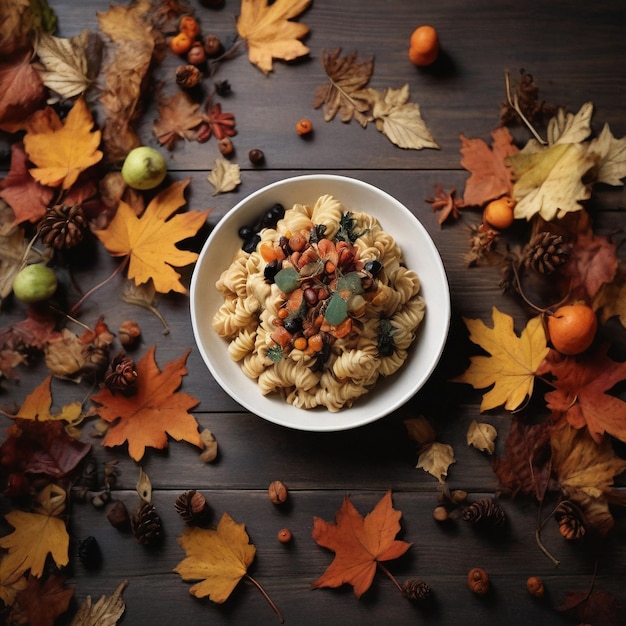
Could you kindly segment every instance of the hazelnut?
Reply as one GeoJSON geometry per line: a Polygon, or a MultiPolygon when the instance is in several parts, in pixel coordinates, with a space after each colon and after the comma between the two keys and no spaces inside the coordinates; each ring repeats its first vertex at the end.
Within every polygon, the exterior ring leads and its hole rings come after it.
{"type": "Polygon", "coordinates": [[[118,529],[124,529],[130,526],[130,516],[126,507],[122,501],[116,501],[108,511],[106,515],[107,519],[112,526],[118,529]]]}
{"type": "Polygon", "coordinates": [[[479,567],[475,567],[468,572],[467,581],[469,587],[471,591],[480,596],[483,596],[487,594],[489,590],[489,578],[487,572],[483,569],[479,567]]]}
{"type": "Polygon", "coordinates": [[[288,543],[290,542],[292,538],[292,534],[290,530],[286,528],[282,528],[284,529],[279,530],[277,534],[277,537],[280,543],[288,543]]]}
{"type": "Polygon", "coordinates": [[[269,485],[268,492],[269,497],[272,503],[277,504],[281,504],[285,502],[288,497],[288,491],[286,485],[281,481],[276,480],[269,485]]]}
{"type": "Polygon", "coordinates": [[[261,164],[264,160],[264,155],[263,151],[257,148],[253,148],[255,149],[250,150],[248,156],[251,163],[256,165],[261,164]]]}
{"type": "Polygon", "coordinates": [[[436,521],[441,522],[448,520],[449,516],[447,508],[444,506],[436,506],[433,511],[433,517],[436,521]]]}
{"type": "Polygon", "coordinates": [[[201,42],[197,41],[191,47],[187,54],[187,62],[195,66],[199,66],[203,64],[206,60],[206,53],[204,48],[201,42]]]}
{"type": "Polygon", "coordinates": [[[212,58],[219,56],[223,51],[223,47],[221,42],[218,36],[214,34],[210,34],[205,37],[204,43],[204,49],[206,53],[207,57],[212,58]]]}
{"type": "Polygon", "coordinates": [[[138,324],[133,320],[127,320],[122,322],[118,331],[119,342],[125,347],[130,347],[137,341],[141,334],[141,330],[138,324]]]}
{"type": "Polygon", "coordinates": [[[218,145],[220,151],[223,156],[228,156],[232,154],[234,150],[233,144],[230,138],[226,136],[219,140],[218,145]]]}
{"type": "Polygon", "coordinates": [[[527,589],[529,593],[533,596],[537,598],[543,598],[545,593],[545,589],[543,581],[540,577],[533,576],[528,578],[527,583],[527,589]]]}

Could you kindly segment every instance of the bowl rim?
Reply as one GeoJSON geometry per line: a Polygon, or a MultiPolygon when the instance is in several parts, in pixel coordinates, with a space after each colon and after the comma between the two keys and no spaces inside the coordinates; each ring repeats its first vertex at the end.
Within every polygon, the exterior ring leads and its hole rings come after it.
{"type": "MultiPolygon", "coordinates": [[[[357,428],[381,419],[402,406],[416,395],[430,377],[439,362],[447,341],[451,317],[451,303],[449,285],[444,264],[431,236],[418,218],[403,204],[389,193],[370,183],[349,176],[334,174],[303,174],[281,179],[265,185],[238,201],[215,225],[201,249],[193,269],[190,286],[190,314],[195,343],[207,368],[220,387],[238,404],[253,414],[274,424],[296,430],[312,432],[336,432],[357,428]],[[427,246],[433,265],[428,269],[437,275],[435,279],[443,291],[443,298],[438,304],[437,316],[440,327],[436,345],[429,353],[429,359],[418,380],[403,393],[398,395],[375,411],[368,412],[358,420],[331,420],[332,424],[320,423],[303,425],[297,420],[284,420],[257,404],[268,397],[261,394],[253,399],[246,398],[224,380],[202,342],[199,312],[196,308],[202,262],[214,242],[236,217],[241,208],[254,202],[261,196],[270,194],[277,189],[305,183],[334,183],[340,185],[354,185],[366,192],[378,197],[391,204],[413,222],[423,239],[419,244],[427,246]]],[[[299,409],[280,399],[281,405],[297,415],[305,411],[308,416],[313,414],[319,409],[299,409]]],[[[325,412],[334,418],[354,412],[354,407],[345,408],[333,413],[320,406],[321,412],[325,412]]],[[[425,330],[423,323],[413,347],[419,342],[419,334],[425,330]]],[[[374,387],[384,384],[384,380],[379,379],[374,387]]],[[[231,360],[225,351],[224,358],[231,360]]],[[[241,376],[250,381],[245,375],[241,371],[241,376]]],[[[392,381],[398,374],[389,377],[392,381]]],[[[232,255],[227,262],[232,262],[232,255]]],[[[362,398],[367,398],[371,391],[362,398]]],[[[428,299],[426,302],[428,316],[428,299]]],[[[203,322],[206,326],[206,315],[203,322]]],[[[404,364],[399,371],[404,369],[404,364]]]]}

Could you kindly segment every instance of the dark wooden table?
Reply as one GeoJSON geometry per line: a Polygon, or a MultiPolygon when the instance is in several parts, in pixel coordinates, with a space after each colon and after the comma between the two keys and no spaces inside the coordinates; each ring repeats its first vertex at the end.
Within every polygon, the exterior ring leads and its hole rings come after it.
{"type": "MultiPolygon", "coordinates": [[[[69,586],[75,589],[74,607],[88,596],[110,595],[120,582],[127,579],[125,624],[276,624],[277,619],[253,585],[242,581],[223,606],[190,597],[187,584],[172,571],[184,555],[176,540],[185,526],[174,508],[175,498],[190,488],[206,495],[215,524],[225,512],[244,524],[258,551],[250,573],[264,586],[289,624],[560,624],[564,620],[554,609],[569,591],[587,590],[597,567],[595,585],[626,603],[623,587],[626,572],[625,515],[616,510],[616,531],[603,543],[568,544],[552,519],[542,530],[543,541],[561,562],[556,568],[536,544],[537,502],[530,499],[501,500],[509,521],[504,538],[487,537],[461,521],[441,526],[431,516],[439,495],[437,480],[416,467],[416,447],[406,434],[404,419],[424,415],[435,423],[438,440],[453,445],[457,462],[449,468],[448,487],[468,491],[472,499],[494,495],[498,485],[488,457],[465,443],[470,421],[482,418],[498,428],[497,452],[501,454],[512,415],[501,409],[479,416],[481,393],[449,381],[462,372],[476,348],[469,343],[462,317],[490,320],[493,305],[522,321],[528,313],[518,300],[501,292],[497,267],[467,268],[468,226],[479,222],[480,215],[472,211],[441,229],[428,202],[438,184],[462,192],[469,173],[460,166],[460,135],[487,140],[499,123],[499,106],[505,100],[504,73],[531,72],[546,99],[575,111],[587,100],[595,103],[594,130],[608,122],[616,138],[626,135],[626,4],[613,0],[512,3],[504,0],[417,2],[410,0],[315,0],[299,20],[310,26],[310,56],[292,64],[277,62],[268,77],[250,64],[245,53],[223,64],[215,78],[229,81],[233,92],[221,102],[237,119],[234,162],[240,164],[242,182],[236,191],[215,196],[206,176],[219,154],[216,141],[180,143],[167,155],[170,182],[190,177],[188,209],[213,209],[195,247],[235,203],[264,185],[293,175],[319,172],[343,174],[374,184],[399,199],[421,220],[435,242],[447,270],[452,300],[451,332],[442,358],[429,383],[400,410],[368,426],[337,433],[309,433],[281,428],[241,409],[213,380],[194,345],[187,296],[158,296],[158,309],[170,327],[169,335],[153,314],[125,303],[120,296],[122,277],[110,282],[80,308],[80,319],[91,326],[101,314],[114,331],[125,318],[137,319],[143,331],[136,359],[154,345],[160,366],[191,350],[181,389],[200,400],[194,413],[201,427],[211,429],[219,443],[219,460],[204,465],[193,446],[172,441],[166,451],[149,450],[139,465],[130,459],[125,448],[103,448],[85,425],[83,435],[101,464],[116,458],[119,477],[112,496],[134,509],[137,499],[135,489],[140,465],[154,484],[153,501],[162,517],[165,539],[156,549],[141,545],[129,534],[112,529],[103,512],[87,504],[71,505],[69,586]],[[403,512],[401,538],[414,544],[405,556],[387,566],[400,581],[415,577],[429,583],[435,600],[428,610],[404,600],[382,571],[360,601],[350,588],[310,590],[334,557],[311,538],[314,515],[330,521],[347,494],[363,515],[370,511],[387,490],[392,490],[394,506],[403,512]],[[401,150],[370,126],[365,129],[336,120],[326,124],[312,105],[314,88],[326,80],[319,60],[323,49],[340,48],[376,58],[371,87],[408,86],[441,150],[401,150]],[[407,59],[408,40],[413,29],[424,22],[437,26],[443,51],[436,65],[418,70],[407,59]],[[91,534],[104,552],[102,567],[91,572],[75,557],[78,543],[91,534]],[[489,571],[493,588],[486,598],[475,597],[466,586],[466,573],[476,565],[489,571]],[[267,487],[274,479],[286,482],[290,495],[288,505],[276,508],[268,499],[267,487]],[[533,575],[543,577],[548,593],[541,602],[527,594],[526,579],[533,575]],[[292,129],[302,116],[312,119],[315,131],[305,142],[292,129]],[[251,148],[262,148],[266,157],[263,166],[251,166],[246,155],[251,148]],[[284,526],[294,534],[290,545],[279,544],[275,534],[284,526]]],[[[76,36],[83,28],[98,29],[97,12],[109,9],[102,0],[50,0],[59,17],[58,36],[76,36]]],[[[605,188],[595,195],[594,225],[603,235],[623,226],[624,188],[605,188]]],[[[5,409],[14,411],[47,373],[43,362],[18,369],[19,381],[2,380],[0,402],[5,409]]],[[[191,3],[204,31],[232,38],[239,2],[229,0],[216,12],[191,3]]],[[[91,259],[75,273],[77,282],[84,290],[110,274],[117,264],[99,244],[91,259]]],[[[89,386],[53,381],[54,399],[58,406],[89,393],[89,386]]],[[[139,130],[145,144],[156,145],[151,128],[157,109],[151,100],[139,130]]],[[[2,327],[24,316],[16,303],[0,313],[2,327]]],[[[170,55],[156,73],[171,72],[177,61],[170,55]]],[[[522,143],[529,135],[520,125],[513,131],[522,143]]],[[[613,339],[626,346],[622,332],[613,339]]],[[[182,278],[189,285],[191,267],[182,278]]]]}

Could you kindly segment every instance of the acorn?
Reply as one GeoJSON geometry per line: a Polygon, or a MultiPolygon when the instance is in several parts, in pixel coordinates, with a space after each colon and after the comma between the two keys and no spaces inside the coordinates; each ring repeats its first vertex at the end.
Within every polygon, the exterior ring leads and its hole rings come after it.
{"type": "Polygon", "coordinates": [[[467,579],[468,586],[472,592],[480,596],[484,596],[488,593],[490,585],[489,581],[489,577],[486,571],[482,568],[478,567],[474,567],[468,572],[467,579]]]}

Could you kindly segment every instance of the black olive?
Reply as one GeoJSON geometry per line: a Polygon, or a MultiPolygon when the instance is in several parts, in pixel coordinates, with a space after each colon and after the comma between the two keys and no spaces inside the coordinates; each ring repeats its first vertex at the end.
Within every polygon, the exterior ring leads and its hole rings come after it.
{"type": "Polygon", "coordinates": [[[94,536],[89,536],[80,542],[78,548],[78,557],[85,567],[89,569],[95,569],[99,567],[102,561],[102,554],[97,541],[94,536]]]}
{"type": "Polygon", "coordinates": [[[258,244],[261,240],[261,238],[258,234],[254,234],[243,242],[242,248],[246,253],[251,253],[255,251],[258,244]]]}
{"type": "Polygon", "coordinates": [[[247,225],[243,225],[245,226],[240,227],[238,231],[238,234],[241,239],[246,240],[251,237],[254,233],[254,232],[253,228],[247,225]]]}
{"type": "Polygon", "coordinates": [[[302,330],[302,321],[298,316],[293,318],[289,318],[285,319],[284,323],[284,327],[289,333],[294,334],[302,330]]]}
{"type": "Polygon", "coordinates": [[[374,259],[365,263],[364,270],[369,273],[373,276],[377,275],[383,268],[382,264],[378,259],[374,259]]]}
{"type": "Polygon", "coordinates": [[[273,283],[276,275],[279,270],[279,263],[277,259],[270,262],[265,266],[264,271],[264,276],[265,280],[269,283],[273,283]]]}
{"type": "Polygon", "coordinates": [[[270,211],[276,220],[282,219],[284,217],[285,211],[284,206],[279,203],[275,203],[270,209],[270,211]]]}

